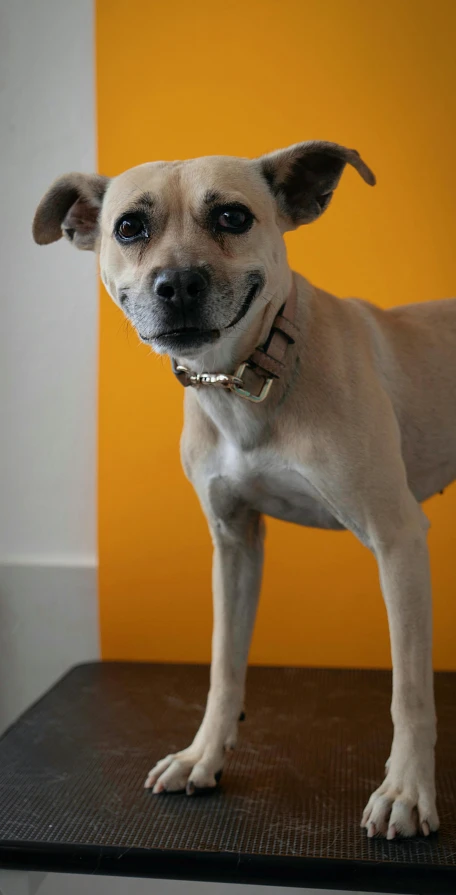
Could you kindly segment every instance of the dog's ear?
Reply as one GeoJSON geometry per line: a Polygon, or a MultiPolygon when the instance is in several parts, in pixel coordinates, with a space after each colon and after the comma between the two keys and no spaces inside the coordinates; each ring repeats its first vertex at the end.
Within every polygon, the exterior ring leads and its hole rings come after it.
{"type": "Polygon", "coordinates": [[[38,244],[43,245],[59,240],[63,235],[79,249],[94,250],[97,245],[99,228],[98,221],[105,192],[109,182],[109,178],[96,174],[70,173],[59,178],[53,183],[39,204],[33,222],[33,237],[38,244]]]}
{"type": "Polygon", "coordinates": [[[314,221],[325,211],[347,163],[352,165],[369,185],[374,186],[376,181],[374,174],[362,160],[356,150],[346,148],[335,143],[320,141],[308,141],[264,156],[259,159],[262,173],[266,179],[276,199],[281,215],[293,228],[314,221]]]}

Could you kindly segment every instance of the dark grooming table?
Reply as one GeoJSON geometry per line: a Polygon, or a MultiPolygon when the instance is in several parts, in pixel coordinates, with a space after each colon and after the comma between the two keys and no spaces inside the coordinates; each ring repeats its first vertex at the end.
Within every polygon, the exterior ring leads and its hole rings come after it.
{"type": "Polygon", "coordinates": [[[101,663],[76,667],[33,707],[0,740],[0,869],[215,881],[399,893],[456,893],[456,673],[436,674],[436,692],[439,721],[438,790],[441,830],[437,836],[409,841],[368,840],[358,824],[369,794],[381,781],[391,742],[390,701],[391,673],[381,671],[250,668],[248,678],[246,720],[241,726],[239,749],[229,759],[219,789],[208,796],[153,796],[142,788],[147,772],[156,760],[189,744],[202,716],[208,685],[208,668],[199,666],[101,663]]]}

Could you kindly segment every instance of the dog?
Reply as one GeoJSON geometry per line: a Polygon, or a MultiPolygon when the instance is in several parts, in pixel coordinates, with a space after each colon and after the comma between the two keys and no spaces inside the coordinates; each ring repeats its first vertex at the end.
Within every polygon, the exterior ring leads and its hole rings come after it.
{"type": "Polygon", "coordinates": [[[265,515],[323,529],[350,529],[376,556],[389,623],[393,667],[392,718],[395,730],[384,781],[369,799],[361,824],[369,837],[427,836],[440,827],[436,806],[434,759],[436,735],[432,661],[432,608],[426,519],[420,504],[456,479],[456,299],[413,304],[384,311],[361,299],[339,299],[317,288],[289,268],[283,233],[316,220],[327,208],[346,165],[352,166],[369,186],[375,184],[375,176],[357,152],[334,143],[311,140],[255,159],[220,157],[143,164],[113,178],[72,173],[55,180],[37,208],[33,226],[34,238],[41,246],[65,237],[78,248],[98,252],[102,282],[144,342],[172,359],[173,371],[185,388],[185,419],[181,445],[183,469],[195,488],[208,522],[214,547],[213,570],[214,624],[210,687],[204,719],[191,746],[158,762],[144,784],[155,793],[185,791],[189,794],[217,785],[227,751],[236,745],[238,722],[243,716],[246,667],[261,583],[265,515]]]}

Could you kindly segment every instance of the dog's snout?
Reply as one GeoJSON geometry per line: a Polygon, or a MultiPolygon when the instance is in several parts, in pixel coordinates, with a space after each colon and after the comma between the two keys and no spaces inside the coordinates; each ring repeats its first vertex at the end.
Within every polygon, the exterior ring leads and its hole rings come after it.
{"type": "Polygon", "coordinates": [[[161,271],[155,279],[154,287],[154,291],[157,296],[165,301],[170,303],[188,306],[206,297],[209,290],[209,278],[198,268],[186,268],[166,269],[161,271]]]}

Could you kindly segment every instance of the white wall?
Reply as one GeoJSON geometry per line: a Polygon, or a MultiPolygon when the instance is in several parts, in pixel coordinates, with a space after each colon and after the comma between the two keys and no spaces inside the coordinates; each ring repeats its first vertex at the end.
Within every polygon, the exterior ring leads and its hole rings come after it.
{"type": "Polygon", "coordinates": [[[37,203],[56,175],[69,171],[96,169],[92,0],[13,0],[0,0],[0,207],[1,211],[0,288],[2,319],[0,333],[0,727],[5,724],[60,673],[77,660],[98,656],[96,581],[96,416],[97,294],[95,259],[90,253],[75,252],[65,241],[43,249],[32,243],[31,223],[37,203]]]}

